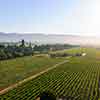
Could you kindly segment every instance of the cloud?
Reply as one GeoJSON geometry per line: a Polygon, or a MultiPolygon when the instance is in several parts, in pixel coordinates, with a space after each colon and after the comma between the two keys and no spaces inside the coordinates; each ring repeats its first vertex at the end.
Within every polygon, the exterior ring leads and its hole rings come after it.
{"type": "Polygon", "coordinates": [[[76,33],[83,35],[91,35],[95,36],[100,34],[100,0],[80,0],[80,3],[71,9],[69,14],[66,16],[65,17],[65,22],[64,24],[65,28],[65,32],[76,33]]]}
{"type": "Polygon", "coordinates": [[[87,34],[93,33],[91,34],[97,35],[98,34],[99,36],[100,28],[100,0],[85,0],[85,1],[81,3],[80,13],[80,17],[81,23],[80,22],[81,26],[81,27],[80,31],[83,33],[87,33],[85,34],[89,33],[87,34]]]}

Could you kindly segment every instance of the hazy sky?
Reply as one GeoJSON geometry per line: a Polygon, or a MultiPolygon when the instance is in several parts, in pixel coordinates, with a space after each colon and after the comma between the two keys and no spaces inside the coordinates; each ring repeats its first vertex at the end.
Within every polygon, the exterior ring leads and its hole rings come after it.
{"type": "Polygon", "coordinates": [[[38,33],[42,33],[51,34],[49,33],[56,34],[63,34],[88,35],[95,35],[99,36],[100,32],[100,0],[0,0],[0,31],[3,32],[29,32],[38,33]]]}

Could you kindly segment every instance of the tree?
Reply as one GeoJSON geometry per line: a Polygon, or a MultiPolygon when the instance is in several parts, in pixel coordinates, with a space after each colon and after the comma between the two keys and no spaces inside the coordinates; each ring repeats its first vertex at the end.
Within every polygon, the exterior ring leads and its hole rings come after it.
{"type": "Polygon", "coordinates": [[[21,47],[25,47],[25,43],[24,38],[21,42],[20,48],[21,47]]]}
{"type": "Polygon", "coordinates": [[[0,52],[0,60],[8,59],[7,58],[7,56],[3,49],[1,49],[0,52]]]}

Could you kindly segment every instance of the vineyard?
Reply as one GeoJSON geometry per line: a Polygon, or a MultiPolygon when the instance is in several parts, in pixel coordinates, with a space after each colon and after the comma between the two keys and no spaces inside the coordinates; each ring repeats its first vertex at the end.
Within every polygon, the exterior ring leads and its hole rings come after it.
{"type": "Polygon", "coordinates": [[[100,61],[99,59],[100,51],[98,51],[95,49],[85,49],[82,51],[84,51],[88,54],[84,57],[74,57],[70,58],[70,61],[63,64],[54,69],[49,71],[38,77],[30,81],[25,83],[10,91],[0,96],[1,100],[35,100],[39,95],[41,93],[45,91],[48,91],[52,93],[57,97],[64,96],[68,99],[66,100],[99,100],[100,94],[100,61]]]}

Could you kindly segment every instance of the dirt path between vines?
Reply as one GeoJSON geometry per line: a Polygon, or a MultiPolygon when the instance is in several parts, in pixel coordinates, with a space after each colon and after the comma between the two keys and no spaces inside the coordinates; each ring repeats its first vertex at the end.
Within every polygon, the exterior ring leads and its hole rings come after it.
{"type": "Polygon", "coordinates": [[[69,60],[66,60],[64,61],[54,65],[53,67],[47,68],[47,69],[36,74],[25,79],[21,81],[19,81],[19,82],[12,85],[0,91],[0,95],[4,94],[13,89],[19,86],[24,83],[29,81],[45,73],[59,66],[60,65],[64,64],[65,63],[69,62],[69,60]]]}

